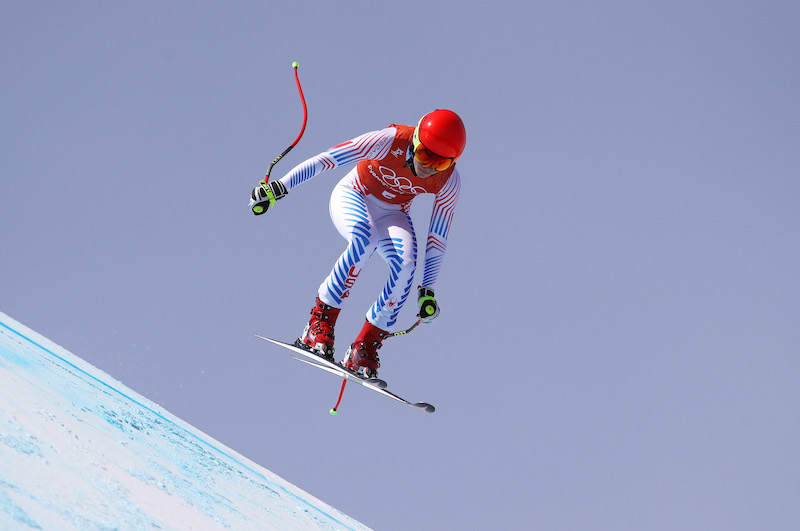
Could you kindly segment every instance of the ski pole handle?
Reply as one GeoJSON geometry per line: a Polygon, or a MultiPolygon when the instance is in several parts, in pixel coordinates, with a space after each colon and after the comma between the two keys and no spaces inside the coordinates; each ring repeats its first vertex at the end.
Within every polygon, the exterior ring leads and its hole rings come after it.
{"type": "Polygon", "coordinates": [[[272,161],[266,173],[264,180],[266,183],[269,179],[273,166],[295,147],[302,137],[306,127],[308,114],[306,101],[304,95],[300,82],[298,74],[298,70],[299,62],[293,62],[292,65],[298,90],[303,108],[304,116],[301,130],[294,142],[272,161]]]}

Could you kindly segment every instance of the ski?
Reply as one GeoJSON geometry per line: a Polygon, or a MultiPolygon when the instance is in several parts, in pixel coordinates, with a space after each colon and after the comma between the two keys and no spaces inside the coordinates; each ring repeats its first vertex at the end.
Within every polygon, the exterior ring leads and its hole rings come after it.
{"type": "Polygon", "coordinates": [[[376,378],[364,379],[340,367],[335,367],[328,363],[317,363],[317,362],[299,358],[297,356],[291,355],[293,359],[339,376],[348,380],[356,382],[368,387],[372,387],[380,389],[386,389],[387,383],[383,380],[376,378]]]}
{"type": "MultiPolygon", "coordinates": [[[[293,355],[292,358],[303,363],[340,377],[346,382],[350,381],[358,383],[368,389],[405,404],[429,413],[435,412],[435,407],[429,403],[421,402],[411,402],[387,390],[388,385],[384,380],[376,378],[365,379],[336,363],[327,360],[309,351],[288,343],[270,338],[254,333],[253,335],[258,338],[282,347],[302,356],[302,358],[293,355]]],[[[330,411],[335,414],[336,406],[330,411]]]]}

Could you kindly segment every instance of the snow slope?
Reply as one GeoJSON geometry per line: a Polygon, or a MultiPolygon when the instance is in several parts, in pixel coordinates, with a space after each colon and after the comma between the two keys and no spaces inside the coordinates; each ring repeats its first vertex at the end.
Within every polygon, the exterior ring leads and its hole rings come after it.
{"type": "Polygon", "coordinates": [[[0,529],[116,529],[158,528],[163,529],[367,529],[366,527],[226,447],[0,311],[0,529]]]}

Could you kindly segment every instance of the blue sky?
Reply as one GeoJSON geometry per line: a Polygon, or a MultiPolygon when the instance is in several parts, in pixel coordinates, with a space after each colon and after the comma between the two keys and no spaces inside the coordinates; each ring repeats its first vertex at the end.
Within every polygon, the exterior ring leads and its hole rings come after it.
{"type": "MultiPolygon", "coordinates": [[[[378,529],[499,528],[576,529],[797,528],[798,374],[800,142],[799,7],[792,2],[548,2],[525,6],[503,1],[468,9],[458,2],[269,4],[259,2],[15,3],[1,7],[0,28],[3,258],[0,277],[2,310],[244,455],[355,518],[378,529]],[[297,60],[310,111],[306,135],[273,172],[274,177],[332,145],[393,122],[412,124],[433,107],[453,108],[465,120],[469,142],[459,165],[464,185],[437,291],[442,313],[435,323],[387,342],[381,353],[382,375],[398,393],[437,405],[435,415],[421,414],[359,389],[348,389],[337,417],[328,416],[340,384],[251,336],[254,331],[291,340],[302,331],[317,288],[345,244],[328,219],[327,196],[347,169],[330,172],[301,186],[265,216],[255,218],[247,209],[248,195],[271,161],[297,136],[302,117],[291,68],[297,60]]],[[[385,266],[376,258],[362,273],[336,328],[340,349],[358,332],[365,312],[384,282],[385,266]]],[[[412,212],[423,233],[431,202],[421,199],[412,212]]]]}

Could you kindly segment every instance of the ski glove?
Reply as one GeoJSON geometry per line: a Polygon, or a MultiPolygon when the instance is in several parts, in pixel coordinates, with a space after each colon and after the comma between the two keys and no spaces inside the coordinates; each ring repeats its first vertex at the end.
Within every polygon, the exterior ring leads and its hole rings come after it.
{"type": "Polygon", "coordinates": [[[261,180],[259,186],[253,189],[249,206],[254,215],[260,215],[266,212],[269,208],[273,206],[277,200],[282,198],[289,193],[284,185],[279,180],[267,182],[261,180]]]}
{"type": "Polygon", "coordinates": [[[420,309],[418,316],[423,323],[430,323],[439,315],[440,311],[432,289],[420,287],[418,291],[418,301],[420,309]]]}

